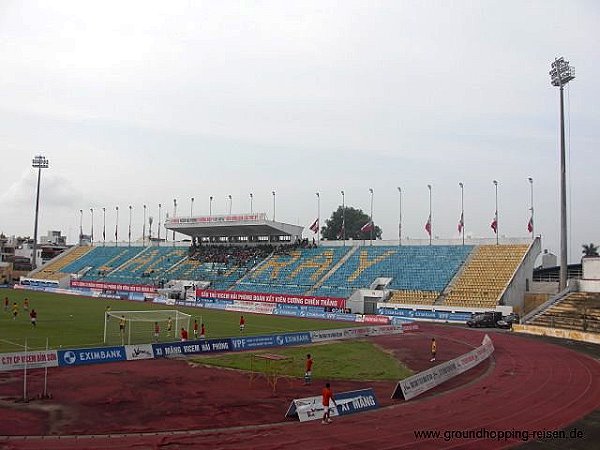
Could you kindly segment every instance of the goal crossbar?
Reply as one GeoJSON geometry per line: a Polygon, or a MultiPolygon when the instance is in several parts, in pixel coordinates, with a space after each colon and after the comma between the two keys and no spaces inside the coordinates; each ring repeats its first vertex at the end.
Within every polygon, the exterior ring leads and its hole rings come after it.
{"type": "Polygon", "coordinates": [[[109,311],[105,313],[104,322],[104,344],[111,338],[116,338],[116,343],[126,344],[132,344],[132,339],[137,342],[138,332],[144,335],[143,340],[150,340],[149,326],[140,324],[142,328],[136,327],[135,323],[145,323],[147,324],[158,323],[164,327],[164,324],[170,322],[173,327],[173,338],[179,328],[184,328],[189,329],[191,315],[177,310],[157,310],[135,311],[109,311]],[[120,331],[120,327],[121,321],[124,321],[124,329],[120,331]],[[118,335],[112,336],[119,330],[118,335]]]}

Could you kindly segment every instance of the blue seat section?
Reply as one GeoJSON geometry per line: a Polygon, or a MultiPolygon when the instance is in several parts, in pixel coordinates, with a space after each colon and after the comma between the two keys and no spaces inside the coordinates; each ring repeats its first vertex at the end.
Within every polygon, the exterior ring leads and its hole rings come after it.
{"type": "Polygon", "coordinates": [[[232,286],[235,282],[245,275],[252,265],[251,261],[242,265],[230,265],[225,263],[211,262],[203,262],[189,258],[176,266],[166,271],[165,278],[169,280],[186,280],[207,281],[211,282],[211,289],[221,290],[225,290],[232,286]]]}
{"type": "Polygon", "coordinates": [[[315,293],[315,295],[348,297],[356,288],[369,288],[372,282],[379,277],[393,278],[389,288],[399,290],[443,291],[474,248],[473,246],[366,246],[360,248],[330,277],[323,284],[315,293]]]}
{"type": "Polygon", "coordinates": [[[81,278],[84,280],[100,280],[108,273],[120,266],[144,250],[144,247],[103,247],[97,246],[92,249],[81,257],[63,268],[62,271],[65,273],[77,273],[86,268],[92,268],[81,278]]]}
{"type": "Polygon", "coordinates": [[[117,282],[131,284],[156,284],[161,281],[168,281],[164,274],[169,268],[182,261],[188,254],[188,249],[181,247],[150,247],[129,260],[116,270],[105,277],[102,281],[117,282]]]}
{"type": "Polygon", "coordinates": [[[318,247],[316,248],[296,249],[273,255],[262,263],[236,286],[234,290],[256,292],[297,294],[302,294],[311,289],[314,285],[318,281],[336,265],[349,249],[341,247],[318,247]]]}

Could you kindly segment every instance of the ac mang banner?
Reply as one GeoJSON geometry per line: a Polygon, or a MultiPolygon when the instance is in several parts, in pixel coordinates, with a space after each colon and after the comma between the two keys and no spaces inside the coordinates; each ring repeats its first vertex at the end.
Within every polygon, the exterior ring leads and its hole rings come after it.
{"type": "Polygon", "coordinates": [[[465,354],[451,360],[438,365],[400,381],[397,385],[392,395],[392,398],[399,398],[401,394],[405,400],[409,400],[423,393],[476,366],[488,358],[494,352],[493,342],[486,333],[481,345],[473,350],[465,354]]]}
{"type": "Polygon", "coordinates": [[[284,294],[263,293],[239,291],[226,291],[202,289],[196,289],[196,295],[197,299],[208,299],[233,300],[251,302],[264,302],[273,303],[292,304],[304,306],[313,306],[339,308],[345,308],[346,301],[344,298],[294,295],[284,294]]]}
{"type": "MultiPolygon", "coordinates": [[[[379,408],[379,404],[372,388],[345,392],[334,394],[335,406],[330,405],[330,416],[341,416],[353,414],[379,408]]],[[[315,396],[298,399],[294,399],[286,412],[285,417],[297,417],[302,422],[322,419],[324,413],[324,409],[321,396],[315,396]]]]}

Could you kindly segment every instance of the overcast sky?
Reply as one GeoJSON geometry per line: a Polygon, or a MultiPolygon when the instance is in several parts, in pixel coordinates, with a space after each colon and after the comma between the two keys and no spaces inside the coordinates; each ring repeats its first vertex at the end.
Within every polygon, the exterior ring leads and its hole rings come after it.
{"type": "MultiPolygon", "coordinates": [[[[369,188],[374,188],[374,220],[382,227],[384,239],[395,239],[398,227],[398,185],[403,189],[403,235],[424,239],[428,207],[427,183],[433,186],[433,235],[458,239],[457,224],[460,214],[459,180],[465,184],[466,231],[475,237],[493,237],[494,179],[499,181],[500,235],[526,237],[530,196],[528,177],[534,177],[536,229],[543,237],[543,247],[559,253],[559,91],[550,84],[548,72],[555,56],[564,56],[576,69],[577,78],[566,89],[569,130],[570,261],[579,261],[581,243],[599,242],[600,142],[600,3],[593,1],[389,1],[276,1],[44,2],[0,1],[0,153],[0,230],[7,234],[33,235],[36,174],[30,160],[37,152],[49,157],[51,168],[43,172],[40,235],[53,228],[65,231],[72,242],[78,236],[79,210],[84,208],[84,229],[89,232],[91,208],[107,207],[107,229],[114,230],[114,206],[121,207],[120,235],[127,236],[127,205],[134,206],[134,238],[142,234],[142,204],[147,204],[156,221],[158,202],[172,209],[174,197],[188,215],[193,196],[195,214],[208,214],[209,196],[214,195],[213,214],[228,211],[227,195],[233,195],[233,213],[249,212],[249,193],[254,192],[254,210],[273,214],[271,190],[276,190],[276,219],[308,227],[316,217],[316,191],[320,191],[323,220],[341,201],[340,189],[346,190],[346,204],[369,211],[369,188]]],[[[97,212],[95,228],[98,239],[102,216],[97,212]]]]}

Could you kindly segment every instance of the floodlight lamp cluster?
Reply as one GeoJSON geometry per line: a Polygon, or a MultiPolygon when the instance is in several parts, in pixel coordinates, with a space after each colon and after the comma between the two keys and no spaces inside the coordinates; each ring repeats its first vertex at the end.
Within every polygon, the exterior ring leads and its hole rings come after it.
{"type": "Polygon", "coordinates": [[[556,59],[551,65],[551,71],[548,73],[551,77],[551,85],[558,87],[562,87],[575,78],[575,68],[569,65],[569,61],[567,61],[562,57],[556,59]]]}
{"type": "Polygon", "coordinates": [[[45,157],[41,155],[37,155],[33,158],[32,162],[32,166],[35,168],[48,168],[49,166],[49,160],[45,157]]]}

